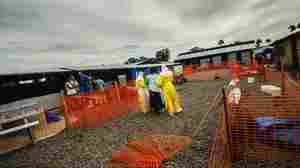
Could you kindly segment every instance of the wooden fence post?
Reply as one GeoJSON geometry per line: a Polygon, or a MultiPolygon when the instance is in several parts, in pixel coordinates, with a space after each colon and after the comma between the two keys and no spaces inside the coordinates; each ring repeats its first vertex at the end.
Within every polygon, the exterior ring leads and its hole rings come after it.
{"type": "Polygon", "coordinates": [[[264,83],[267,79],[266,78],[267,70],[265,66],[263,66],[263,81],[264,83]]]}
{"type": "Polygon", "coordinates": [[[225,129],[227,137],[226,135],[226,137],[228,141],[228,144],[230,156],[230,161],[233,161],[233,154],[232,147],[231,126],[228,113],[229,113],[230,110],[229,109],[227,98],[227,93],[225,88],[223,88],[223,95],[224,109],[225,117],[224,115],[225,119],[225,125],[226,129],[225,129]]]}
{"type": "Polygon", "coordinates": [[[114,87],[116,92],[117,100],[120,101],[121,100],[119,87],[118,82],[114,81],[114,87]]]}
{"type": "Polygon", "coordinates": [[[284,65],[282,61],[281,66],[281,95],[283,96],[284,95],[286,90],[285,80],[284,65]]]}

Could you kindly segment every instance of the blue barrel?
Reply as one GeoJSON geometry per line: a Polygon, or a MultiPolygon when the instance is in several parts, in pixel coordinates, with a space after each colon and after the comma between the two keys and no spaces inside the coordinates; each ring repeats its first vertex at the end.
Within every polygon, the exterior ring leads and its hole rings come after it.
{"type": "Polygon", "coordinates": [[[151,73],[151,69],[148,67],[147,66],[144,70],[144,75],[146,76],[150,74],[151,73]]]}
{"type": "Polygon", "coordinates": [[[129,78],[132,80],[136,80],[137,78],[138,73],[137,68],[133,68],[129,69],[130,74],[129,72],[130,75],[129,78]]]}

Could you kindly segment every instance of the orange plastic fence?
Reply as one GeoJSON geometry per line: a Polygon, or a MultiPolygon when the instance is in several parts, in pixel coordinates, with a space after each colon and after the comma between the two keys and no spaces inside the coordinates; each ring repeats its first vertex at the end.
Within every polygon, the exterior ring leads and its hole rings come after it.
{"type": "Polygon", "coordinates": [[[280,83],[281,87],[283,90],[283,94],[292,96],[293,95],[295,96],[300,95],[300,84],[294,80],[290,78],[289,74],[287,72],[271,71],[265,71],[265,79],[268,81],[278,81],[276,82],[280,83]]]}
{"type": "MultiPolygon", "coordinates": [[[[224,94],[224,112],[219,114],[218,124],[213,142],[209,148],[209,168],[220,168],[218,167],[229,168],[232,166],[232,162],[240,160],[285,160],[300,159],[300,128],[297,126],[300,125],[300,92],[295,91],[297,88],[286,78],[281,78],[281,73],[277,72],[265,71],[266,79],[280,82],[283,79],[285,84],[286,90],[285,95],[276,97],[268,96],[263,96],[257,92],[259,92],[259,88],[246,88],[248,89],[242,88],[242,97],[238,105],[232,105],[227,103],[227,90],[224,94]]],[[[261,73],[262,70],[258,68],[261,73]]]]}
{"type": "Polygon", "coordinates": [[[281,72],[279,71],[267,71],[266,69],[265,74],[265,79],[268,81],[281,81],[282,77],[281,79],[281,72]]]}
{"type": "Polygon", "coordinates": [[[193,74],[193,67],[191,65],[187,65],[183,67],[183,72],[184,76],[188,76],[192,74],[193,74]]]}
{"type": "Polygon", "coordinates": [[[295,96],[299,96],[300,94],[300,85],[297,81],[292,79],[288,74],[289,73],[285,73],[283,78],[281,79],[284,80],[284,88],[285,86],[284,90],[285,94],[284,92],[285,95],[295,96]]]}
{"type": "Polygon", "coordinates": [[[73,128],[91,128],[100,126],[104,123],[119,117],[125,115],[130,112],[136,112],[138,109],[137,92],[135,88],[126,86],[114,87],[105,89],[104,92],[98,91],[83,94],[79,96],[65,96],[64,99],[65,117],[67,122],[67,126],[73,128]]]}
{"type": "Polygon", "coordinates": [[[143,139],[137,140],[133,140],[129,141],[127,146],[123,146],[120,150],[113,152],[112,159],[109,163],[111,166],[114,162],[119,163],[126,163],[126,167],[131,168],[159,168],[163,160],[169,159],[171,157],[179,151],[183,149],[186,145],[190,144],[192,141],[190,137],[183,136],[167,135],[150,135],[152,136],[147,136],[143,139]]]}
{"type": "Polygon", "coordinates": [[[234,160],[239,160],[243,159],[250,160],[281,160],[300,159],[300,131],[298,126],[300,122],[300,96],[282,96],[278,97],[264,96],[242,96],[240,104],[231,106],[230,117],[229,117],[232,142],[232,151],[234,160]]]}
{"type": "Polygon", "coordinates": [[[194,73],[195,72],[199,72],[213,70],[224,69],[228,68],[227,64],[225,63],[223,64],[202,64],[186,65],[184,67],[184,75],[190,75],[194,73]]]}
{"type": "Polygon", "coordinates": [[[231,70],[231,74],[233,79],[239,79],[243,76],[247,76],[255,74],[263,73],[264,70],[263,65],[254,64],[242,65],[237,61],[228,61],[221,64],[215,64],[213,63],[203,64],[185,65],[184,68],[184,75],[187,76],[191,75],[195,72],[199,72],[215,70],[224,69],[229,69],[231,70]]]}
{"type": "Polygon", "coordinates": [[[265,69],[263,65],[254,64],[244,65],[239,65],[241,64],[237,61],[231,61],[229,62],[228,63],[228,67],[229,67],[231,71],[232,79],[241,79],[242,77],[246,77],[248,76],[260,74],[260,75],[264,75],[265,71],[265,69]]]}

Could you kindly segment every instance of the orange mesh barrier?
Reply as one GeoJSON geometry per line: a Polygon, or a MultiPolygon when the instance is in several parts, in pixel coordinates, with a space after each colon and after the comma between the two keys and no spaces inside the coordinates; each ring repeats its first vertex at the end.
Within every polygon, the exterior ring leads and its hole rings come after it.
{"type": "Polygon", "coordinates": [[[103,91],[105,92],[97,91],[83,94],[79,96],[65,96],[64,99],[65,117],[67,122],[67,126],[73,128],[91,128],[100,126],[104,123],[119,117],[125,115],[130,112],[136,112],[138,107],[137,96],[137,92],[135,88],[124,86],[117,87],[107,88],[103,91]]]}
{"type": "Polygon", "coordinates": [[[193,72],[193,67],[189,65],[190,66],[184,66],[183,68],[183,72],[184,76],[187,76],[192,74],[193,72]]]}
{"type": "Polygon", "coordinates": [[[268,81],[281,81],[281,72],[279,71],[265,71],[265,79],[268,81]]]}
{"type": "Polygon", "coordinates": [[[112,157],[112,161],[116,161],[121,162],[119,161],[126,163],[129,168],[159,168],[161,161],[154,156],[152,155],[148,155],[144,153],[140,152],[126,146],[124,146],[118,151],[113,153],[112,157]]]}
{"type": "Polygon", "coordinates": [[[287,95],[275,97],[269,96],[261,96],[253,94],[252,91],[244,90],[239,104],[226,104],[228,107],[228,129],[230,133],[229,140],[233,161],[242,160],[281,160],[300,159],[300,95],[287,96],[287,95]]]}
{"type": "Polygon", "coordinates": [[[198,72],[207,71],[213,70],[224,69],[228,68],[226,63],[222,64],[201,64],[196,67],[195,70],[196,71],[198,72]]]}
{"type": "Polygon", "coordinates": [[[283,89],[282,93],[286,95],[295,96],[300,95],[300,84],[298,83],[294,80],[290,78],[289,74],[285,72],[273,71],[265,71],[265,79],[268,81],[274,81],[281,82],[280,84],[282,89],[283,89]]]}
{"type": "Polygon", "coordinates": [[[264,79],[265,81],[265,70],[264,65],[253,64],[245,65],[239,65],[241,64],[237,61],[230,61],[229,63],[228,61],[228,66],[231,71],[231,75],[232,79],[236,79],[240,80],[242,78],[251,76],[258,75],[262,76],[264,79]]]}
{"type": "Polygon", "coordinates": [[[136,80],[129,80],[127,83],[128,87],[129,86],[135,87],[136,85],[136,80]]]}
{"type": "Polygon", "coordinates": [[[263,65],[253,64],[244,65],[240,65],[239,61],[226,61],[225,63],[219,64],[211,63],[203,64],[185,65],[184,68],[184,75],[187,76],[191,75],[195,72],[199,72],[215,70],[224,69],[229,69],[231,70],[232,78],[235,78],[240,79],[240,77],[245,76],[247,76],[255,74],[263,74],[264,70],[264,69],[263,65]]]}
{"type": "MultiPolygon", "coordinates": [[[[226,168],[230,168],[233,161],[244,160],[283,160],[300,159],[300,94],[287,94],[283,96],[271,97],[273,96],[262,96],[258,92],[260,90],[253,90],[251,87],[246,89],[242,89],[242,96],[239,104],[231,104],[227,103],[227,91],[224,91],[224,112],[218,114],[218,125],[217,125],[213,142],[209,147],[209,168],[217,168],[221,167],[226,168]]],[[[286,83],[287,89],[290,87],[286,83]]]]}
{"type": "Polygon", "coordinates": [[[167,135],[154,135],[150,136],[147,136],[140,140],[135,140],[129,141],[128,145],[123,147],[119,150],[113,153],[112,159],[108,164],[113,166],[113,162],[122,163],[126,163],[126,167],[131,168],[159,168],[163,160],[169,159],[171,157],[179,151],[183,149],[186,145],[191,144],[191,138],[183,136],[167,135]]]}
{"type": "Polygon", "coordinates": [[[284,94],[286,95],[295,96],[300,95],[300,84],[294,80],[290,78],[290,76],[286,73],[284,73],[284,76],[282,80],[284,80],[284,94]]]}

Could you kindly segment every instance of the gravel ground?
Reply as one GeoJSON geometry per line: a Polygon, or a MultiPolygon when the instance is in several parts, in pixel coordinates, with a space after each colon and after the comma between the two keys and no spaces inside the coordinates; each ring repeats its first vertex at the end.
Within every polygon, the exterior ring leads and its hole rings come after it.
{"type": "Polygon", "coordinates": [[[205,121],[198,135],[193,137],[193,144],[188,148],[180,153],[170,160],[163,163],[162,168],[196,168],[207,167],[208,147],[208,143],[207,118],[203,118],[219,88],[223,86],[224,81],[221,80],[217,81],[191,81],[183,85],[177,87],[179,93],[181,97],[184,108],[184,112],[173,118],[168,116],[166,113],[162,114],[148,113],[150,114],[132,113],[119,119],[106,124],[102,128],[88,129],[67,129],[62,133],[54,137],[4,156],[0,156],[0,168],[10,167],[17,168],[79,168],[94,168],[101,167],[102,162],[109,159],[113,150],[126,143],[128,138],[137,138],[154,131],[156,132],[192,136],[193,132],[199,124],[202,119],[205,121]]]}

